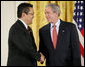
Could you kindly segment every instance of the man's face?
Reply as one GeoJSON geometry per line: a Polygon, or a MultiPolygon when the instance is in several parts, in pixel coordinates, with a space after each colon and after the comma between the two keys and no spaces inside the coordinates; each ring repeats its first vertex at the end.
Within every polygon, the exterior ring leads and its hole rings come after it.
{"type": "Polygon", "coordinates": [[[31,8],[29,8],[30,10],[26,16],[27,24],[29,24],[27,25],[32,24],[32,20],[34,17],[34,12],[33,8],[29,7],[31,8]]]}
{"type": "Polygon", "coordinates": [[[51,7],[50,6],[46,8],[45,9],[45,15],[49,23],[50,22],[54,22],[55,21],[57,17],[57,13],[55,12],[56,13],[53,12],[51,7]]]}

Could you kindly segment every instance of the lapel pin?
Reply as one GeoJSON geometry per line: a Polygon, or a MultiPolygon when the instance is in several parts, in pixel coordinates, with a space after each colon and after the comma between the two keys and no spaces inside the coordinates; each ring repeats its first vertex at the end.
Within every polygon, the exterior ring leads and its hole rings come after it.
{"type": "Polygon", "coordinates": [[[63,29],[62,32],[65,32],[63,29]]]}

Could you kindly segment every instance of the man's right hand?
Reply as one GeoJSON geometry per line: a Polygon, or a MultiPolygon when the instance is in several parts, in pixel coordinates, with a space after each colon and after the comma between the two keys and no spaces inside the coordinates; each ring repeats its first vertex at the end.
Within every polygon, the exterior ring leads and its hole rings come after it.
{"type": "Polygon", "coordinates": [[[39,62],[42,64],[43,64],[45,60],[45,56],[40,52],[41,56],[41,58],[39,62]]]}

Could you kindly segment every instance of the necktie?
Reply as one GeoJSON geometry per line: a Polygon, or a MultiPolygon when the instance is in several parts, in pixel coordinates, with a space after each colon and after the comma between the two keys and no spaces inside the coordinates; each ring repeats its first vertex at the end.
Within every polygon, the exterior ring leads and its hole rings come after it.
{"type": "Polygon", "coordinates": [[[57,26],[53,25],[53,43],[54,49],[56,49],[57,39],[57,34],[56,27],[57,26]]]}
{"type": "Polygon", "coordinates": [[[27,28],[29,34],[30,34],[30,30],[28,26],[28,30],[27,28]]]}

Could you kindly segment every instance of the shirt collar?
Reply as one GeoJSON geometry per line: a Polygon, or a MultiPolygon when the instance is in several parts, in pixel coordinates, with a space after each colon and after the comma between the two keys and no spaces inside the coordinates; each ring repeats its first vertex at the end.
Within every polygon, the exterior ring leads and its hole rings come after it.
{"type": "Polygon", "coordinates": [[[28,26],[23,20],[19,19],[24,25],[27,30],[28,26]]]}
{"type": "MultiPolygon", "coordinates": [[[[60,19],[58,19],[58,20],[55,24],[58,29],[60,24],[60,19]]],[[[51,23],[51,30],[53,27],[53,23],[51,23]]]]}

